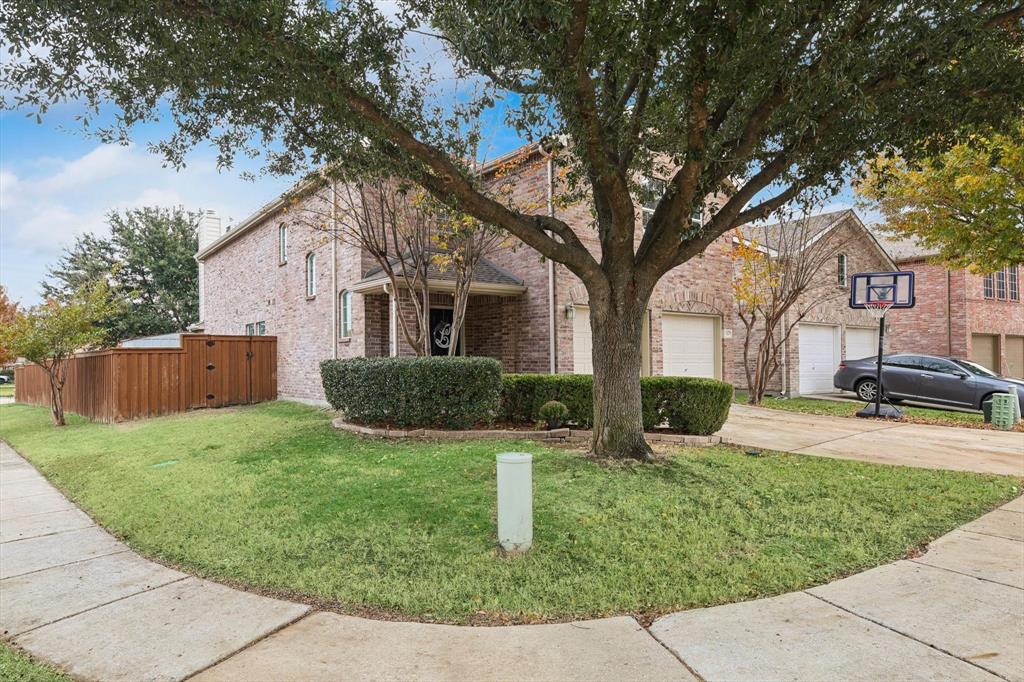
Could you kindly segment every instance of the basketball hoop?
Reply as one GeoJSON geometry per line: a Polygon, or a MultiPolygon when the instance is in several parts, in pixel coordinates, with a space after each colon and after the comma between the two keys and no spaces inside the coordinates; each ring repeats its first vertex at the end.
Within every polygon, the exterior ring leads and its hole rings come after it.
{"type": "Polygon", "coordinates": [[[874,300],[872,301],[865,301],[863,304],[863,308],[871,314],[876,319],[882,319],[888,311],[893,307],[895,301],[889,300],[874,300]]]}

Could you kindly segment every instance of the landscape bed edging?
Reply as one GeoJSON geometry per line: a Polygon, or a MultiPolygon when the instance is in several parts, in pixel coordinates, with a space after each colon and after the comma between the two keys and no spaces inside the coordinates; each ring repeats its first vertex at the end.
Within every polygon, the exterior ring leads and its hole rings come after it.
{"type": "MultiPolygon", "coordinates": [[[[437,440],[497,440],[520,439],[554,442],[588,439],[592,436],[592,431],[566,428],[528,431],[493,429],[473,430],[403,429],[379,427],[371,427],[349,423],[339,417],[332,420],[332,426],[339,430],[373,437],[397,439],[414,438],[437,440]]],[[[721,437],[716,435],[707,436],[650,432],[645,432],[646,439],[650,442],[671,443],[694,447],[704,447],[721,443],[721,437]]]]}

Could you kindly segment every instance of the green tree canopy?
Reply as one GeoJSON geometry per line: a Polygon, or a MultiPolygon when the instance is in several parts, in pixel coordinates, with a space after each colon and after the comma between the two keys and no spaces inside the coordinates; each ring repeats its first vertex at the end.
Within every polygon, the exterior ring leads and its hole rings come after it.
{"type": "Polygon", "coordinates": [[[198,271],[195,255],[198,248],[197,235],[199,215],[179,209],[147,207],[108,214],[110,235],[105,237],[89,234],[81,235],[49,271],[49,280],[41,284],[45,296],[65,301],[73,298],[83,287],[100,280],[109,284],[110,294],[119,304],[102,324],[112,341],[147,335],[183,331],[198,319],[198,271]]]}
{"type": "Polygon", "coordinates": [[[923,245],[938,250],[937,257],[952,267],[991,272],[1024,262],[1024,122],[1023,118],[1005,133],[973,133],[962,136],[940,154],[913,162],[897,156],[881,156],[869,164],[867,174],[857,186],[858,193],[867,200],[876,202],[886,220],[886,230],[898,236],[917,238],[923,245]]]}
{"type": "Polygon", "coordinates": [[[1024,78],[1020,41],[1023,8],[1018,2],[957,0],[811,0],[658,2],[647,0],[404,0],[393,15],[369,0],[330,3],[319,0],[8,0],[0,11],[0,27],[11,51],[0,80],[13,93],[4,104],[43,115],[53,102],[76,99],[97,112],[109,104],[119,113],[115,124],[97,131],[104,140],[124,140],[134,125],[165,113],[175,121],[175,133],[155,148],[174,164],[198,143],[212,139],[224,164],[270,141],[268,171],[294,174],[326,163],[327,175],[348,179],[392,174],[418,183],[443,203],[507,231],[578,275],[588,291],[594,337],[595,406],[594,451],[615,456],[650,456],[642,435],[639,379],[642,318],[654,286],[667,271],[689,260],[730,229],[764,216],[806,190],[834,190],[848,172],[889,147],[915,158],[927,150],[920,142],[975,122],[997,123],[1020,113],[1024,78]],[[592,255],[571,227],[556,216],[518,211],[480,188],[474,177],[474,150],[480,147],[478,117],[496,105],[523,139],[560,138],[566,151],[558,156],[572,191],[590,200],[600,251],[592,255]],[[645,175],[666,179],[646,230],[638,231],[634,197],[645,175]],[[714,191],[729,197],[697,228],[688,217],[714,191]],[[447,50],[457,79],[416,48],[424,42],[447,50]],[[447,101],[436,94],[455,79],[470,86],[447,101]]]}

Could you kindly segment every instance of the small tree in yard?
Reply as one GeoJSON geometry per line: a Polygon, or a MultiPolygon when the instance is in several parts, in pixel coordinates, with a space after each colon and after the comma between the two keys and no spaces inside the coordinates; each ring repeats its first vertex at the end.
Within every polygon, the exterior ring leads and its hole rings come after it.
{"type": "MultiPolygon", "coordinates": [[[[16,317],[18,309],[18,304],[10,299],[5,286],[0,285],[0,330],[6,329],[13,323],[16,317]]],[[[16,355],[0,339],[0,366],[4,366],[16,359],[16,355]]]]}
{"type": "Polygon", "coordinates": [[[458,351],[457,341],[464,325],[465,314],[471,287],[476,270],[482,259],[507,246],[509,241],[507,234],[484,224],[471,216],[451,211],[439,206],[438,245],[441,250],[435,257],[435,262],[441,270],[451,270],[455,278],[453,297],[453,317],[451,335],[453,341],[449,344],[448,355],[453,357],[458,351]]]}
{"type": "Polygon", "coordinates": [[[593,337],[594,397],[592,450],[600,456],[651,458],[643,433],[640,381],[642,324],[653,289],[668,272],[704,252],[717,238],[773,212],[809,188],[837,189],[853,169],[884,150],[897,149],[911,161],[928,153],[927,141],[977,123],[999,125],[1020,114],[1024,75],[1019,33],[1024,7],[1012,0],[927,0],[823,2],[700,0],[689,2],[602,2],[583,0],[402,0],[396,3],[259,0],[228,3],[193,0],[8,0],[0,11],[0,28],[9,55],[0,67],[1,105],[42,115],[57,101],[81,102],[113,124],[98,131],[104,140],[125,140],[135,124],[170,115],[176,130],[155,149],[177,165],[195,145],[213,140],[223,165],[271,140],[267,169],[274,173],[320,172],[409,179],[444,205],[501,229],[571,271],[587,288],[593,337]],[[500,104],[500,115],[524,141],[559,138],[567,195],[585,197],[592,207],[591,226],[571,225],[559,217],[509,206],[476,181],[474,150],[481,148],[473,123],[500,104]],[[644,229],[638,230],[636,196],[648,176],[666,180],[644,229]],[[723,197],[706,220],[695,226],[689,218],[711,193],[723,197]],[[437,93],[454,82],[471,82],[474,90],[445,99],[437,93]],[[435,67],[438,50],[443,49],[456,74],[435,67]],[[598,247],[592,252],[579,229],[592,229],[598,247]],[[427,42],[430,58],[415,51],[427,42]]]}
{"type": "Polygon", "coordinates": [[[330,239],[357,246],[371,255],[388,279],[392,295],[398,298],[396,317],[405,340],[418,356],[431,356],[431,344],[429,322],[429,271],[436,247],[436,220],[429,206],[431,200],[422,191],[393,179],[374,179],[355,182],[316,182],[311,188],[295,199],[297,221],[330,239]],[[401,291],[407,292],[412,308],[411,315],[402,304],[401,291]]]}
{"type": "Polygon", "coordinates": [[[737,243],[734,248],[735,272],[733,286],[738,314],[743,326],[743,361],[748,391],[748,404],[757,405],[761,403],[768,386],[781,366],[782,350],[796,327],[816,306],[843,295],[836,281],[824,276],[823,267],[833,261],[845,240],[835,238],[835,233],[816,240],[810,219],[806,217],[798,220],[785,219],[772,226],[749,226],[736,230],[737,243]]]}
{"type": "Polygon", "coordinates": [[[65,426],[63,392],[67,374],[67,362],[75,352],[88,349],[101,343],[106,339],[106,331],[97,325],[116,310],[110,301],[108,287],[103,283],[97,283],[81,290],[64,303],[51,299],[40,305],[17,313],[11,323],[0,326],[0,345],[16,356],[21,357],[41,367],[50,379],[51,409],[54,425],[65,426]]]}

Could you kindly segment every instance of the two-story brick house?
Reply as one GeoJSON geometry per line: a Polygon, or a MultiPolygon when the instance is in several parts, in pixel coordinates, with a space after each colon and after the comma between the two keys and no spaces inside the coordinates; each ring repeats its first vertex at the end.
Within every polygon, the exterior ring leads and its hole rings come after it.
{"type": "MultiPolygon", "coordinates": [[[[780,367],[768,389],[791,396],[834,392],[833,377],[840,360],[866,357],[877,353],[878,322],[864,311],[849,308],[850,278],[854,273],[896,270],[896,265],[872,233],[852,210],[847,209],[810,216],[792,227],[804,243],[801,248],[813,250],[827,259],[816,274],[806,293],[791,307],[783,321],[783,326],[793,328],[783,347],[780,367]]],[[[746,387],[742,339],[745,329],[737,316],[733,325],[736,335],[733,383],[738,387],[746,387]]],[[[775,248],[780,225],[774,224],[748,231],[770,249],[775,248]]],[[[756,345],[762,335],[755,328],[752,342],[756,345]]],[[[796,250],[796,245],[791,243],[789,249],[796,250]]]]}
{"type": "Polygon", "coordinates": [[[1024,306],[1021,289],[1021,266],[1013,266],[988,275],[978,275],[963,269],[952,270],[930,261],[935,252],[923,247],[914,239],[895,239],[880,235],[883,244],[903,270],[913,271],[915,275],[916,303],[915,308],[896,312],[888,317],[892,348],[901,352],[915,352],[967,358],[1006,376],[1024,379],[1024,306]]]}
{"type": "MultiPolygon", "coordinates": [[[[356,245],[329,239],[294,220],[303,210],[277,199],[222,235],[215,216],[205,217],[199,250],[202,328],[209,333],[264,333],[278,336],[278,383],[280,396],[322,403],[319,363],[322,359],[367,356],[407,355],[411,352],[395,321],[407,292],[392,292],[374,260],[356,245]]],[[[507,372],[590,372],[590,332],[586,292],[580,281],[563,266],[544,259],[533,249],[517,243],[490,256],[473,281],[462,338],[456,340],[463,354],[497,357],[507,372]]],[[[653,293],[644,330],[644,373],[729,378],[734,372],[731,234],[712,242],[704,254],[667,273],[653,293]]],[[[590,208],[586,201],[564,206],[556,199],[565,190],[553,162],[538,146],[528,146],[494,161],[481,171],[486,174],[501,168],[512,188],[509,201],[547,211],[568,223],[590,249],[599,249],[590,208]]],[[[431,273],[431,317],[442,323],[451,304],[451,280],[439,271],[431,273]]],[[[638,212],[637,232],[643,231],[644,209],[638,212]]]]}

